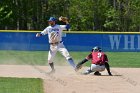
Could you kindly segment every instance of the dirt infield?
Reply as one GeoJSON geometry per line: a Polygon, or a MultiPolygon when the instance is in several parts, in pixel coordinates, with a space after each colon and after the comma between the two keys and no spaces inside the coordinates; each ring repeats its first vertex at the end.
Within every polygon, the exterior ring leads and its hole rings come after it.
{"type": "MultiPolygon", "coordinates": [[[[44,87],[45,93],[133,93],[139,93],[140,85],[140,78],[139,74],[140,72],[140,68],[111,68],[111,70],[114,76],[108,76],[106,71],[102,72],[102,76],[87,75],[87,76],[79,74],[81,73],[75,73],[73,69],[71,67],[65,66],[57,66],[56,69],[56,73],[53,75],[48,75],[47,72],[49,72],[50,68],[46,66],[39,66],[27,65],[23,66],[19,65],[0,65],[0,77],[23,77],[36,78],[40,78],[44,79],[44,87]]],[[[83,68],[81,71],[85,70],[87,68],[83,68]]]]}

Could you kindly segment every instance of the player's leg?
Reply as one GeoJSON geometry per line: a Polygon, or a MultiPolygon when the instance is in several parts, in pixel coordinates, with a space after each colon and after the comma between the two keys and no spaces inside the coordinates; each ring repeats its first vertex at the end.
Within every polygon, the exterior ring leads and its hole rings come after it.
{"type": "Polygon", "coordinates": [[[60,43],[58,47],[59,47],[58,50],[66,59],[69,64],[74,68],[75,68],[75,64],[74,61],[70,55],[68,51],[63,44],[63,43],[64,42],[60,43]]]}
{"type": "Polygon", "coordinates": [[[91,74],[89,73],[95,72],[91,70],[91,65],[90,68],[89,68],[82,74],[86,75],[91,74]]]}
{"type": "Polygon", "coordinates": [[[50,46],[50,49],[48,53],[48,63],[50,66],[52,70],[51,70],[50,74],[55,72],[53,60],[57,52],[57,48],[55,48],[52,46],[50,46]]]}
{"type": "Polygon", "coordinates": [[[101,65],[91,64],[91,70],[94,71],[99,71],[100,72],[105,70],[105,65],[103,65],[99,66],[101,65]]]}
{"type": "Polygon", "coordinates": [[[101,75],[101,73],[100,72],[105,70],[105,65],[99,66],[101,65],[92,64],[91,66],[91,70],[95,72],[94,75],[101,75]]]}
{"type": "Polygon", "coordinates": [[[105,63],[105,67],[107,70],[109,75],[112,76],[110,69],[110,67],[108,63],[106,61],[105,63]]]}
{"type": "Polygon", "coordinates": [[[91,70],[97,72],[95,71],[99,71],[100,72],[105,70],[105,65],[103,65],[99,66],[101,65],[91,64],[91,70]]]}

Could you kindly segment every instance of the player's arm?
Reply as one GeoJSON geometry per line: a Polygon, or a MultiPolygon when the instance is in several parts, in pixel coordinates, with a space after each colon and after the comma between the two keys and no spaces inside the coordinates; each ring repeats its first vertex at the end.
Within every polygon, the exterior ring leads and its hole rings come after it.
{"type": "Polygon", "coordinates": [[[87,57],[77,64],[82,65],[92,58],[92,53],[90,53],[87,57]]]}
{"type": "Polygon", "coordinates": [[[66,30],[68,31],[70,29],[70,25],[68,20],[65,21],[66,25],[66,30]]]}
{"type": "Polygon", "coordinates": [[[41,33],[37,33],[36,36],[37,37],[39,37],[43,35],[41,33]]]}
{"type": "Polygon", "coordinates": [[[76,65],[75,71],[77,71],[82,68],[82,65],[88,61],[88,60],[92,58],[92,54],[91,52],[88,56],[76,65]]]}
{"type": "Polygon", "coordinates": [[[84,59],[76,65],[75,70],[76,71],[77,71],[82,68],[82,65],[88,61],[86,58],[84,59]]]}
{"type": "Polygon", "coordinates": [[[66,23],[66,25],[60,25],[62,29],[63,30],[67,30],[67,32],[70,28],[70,25],[67,17],[61,17],[63,16],[59,17],[59,21],[63,21],[62,22],[66,23]]]}
{"type": "Polygon", "coordinates": [[[36,36],[37,37],[41,37],[39,36],[46,35],[47,34],[48,28],[45,28],[41,33],[37,33],[36,36]]]}

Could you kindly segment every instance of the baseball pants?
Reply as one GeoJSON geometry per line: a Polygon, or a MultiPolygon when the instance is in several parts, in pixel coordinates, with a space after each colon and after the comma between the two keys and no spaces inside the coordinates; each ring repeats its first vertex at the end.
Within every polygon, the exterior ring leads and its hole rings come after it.
{"type": "Polygon", "coordinates": [[[87,70],[86,71],[86,72],[90,70],[94,72],[99,71],[100,72],[105,70],[105,65],[103,65],[99,66],[101,65],[91,64],[90,68],[87,70]]]}
{"type": "Polygon", "coordinates": [[[74,67],[75,67],[75,65],[72,58],[71,57],[68,51],[65,47],[63,43],[64,42],[62,42],[55,45],[51,45],[50,43],[50,50],[48,54],[48,63],[52,63],[55,56],[58,50],[61,54],[62,54],[69,63],[74,67]]]}
{"type": "Polygon", "coordinates": [[[90,70],[95,71],[93,72],[98,71],[100,72],[105,70],[105,65],[103,65],[99,66],[101,65],[91,64],[90,70]]]}

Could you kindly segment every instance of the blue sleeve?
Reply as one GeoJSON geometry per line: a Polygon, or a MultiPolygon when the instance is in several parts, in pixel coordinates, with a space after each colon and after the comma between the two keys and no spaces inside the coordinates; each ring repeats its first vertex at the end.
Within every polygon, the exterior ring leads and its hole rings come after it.
{"type": "Polygon", "coordinates": [[[66,24],[66,26],[67,32],[70,28],[70,24],[66,24]]]}

